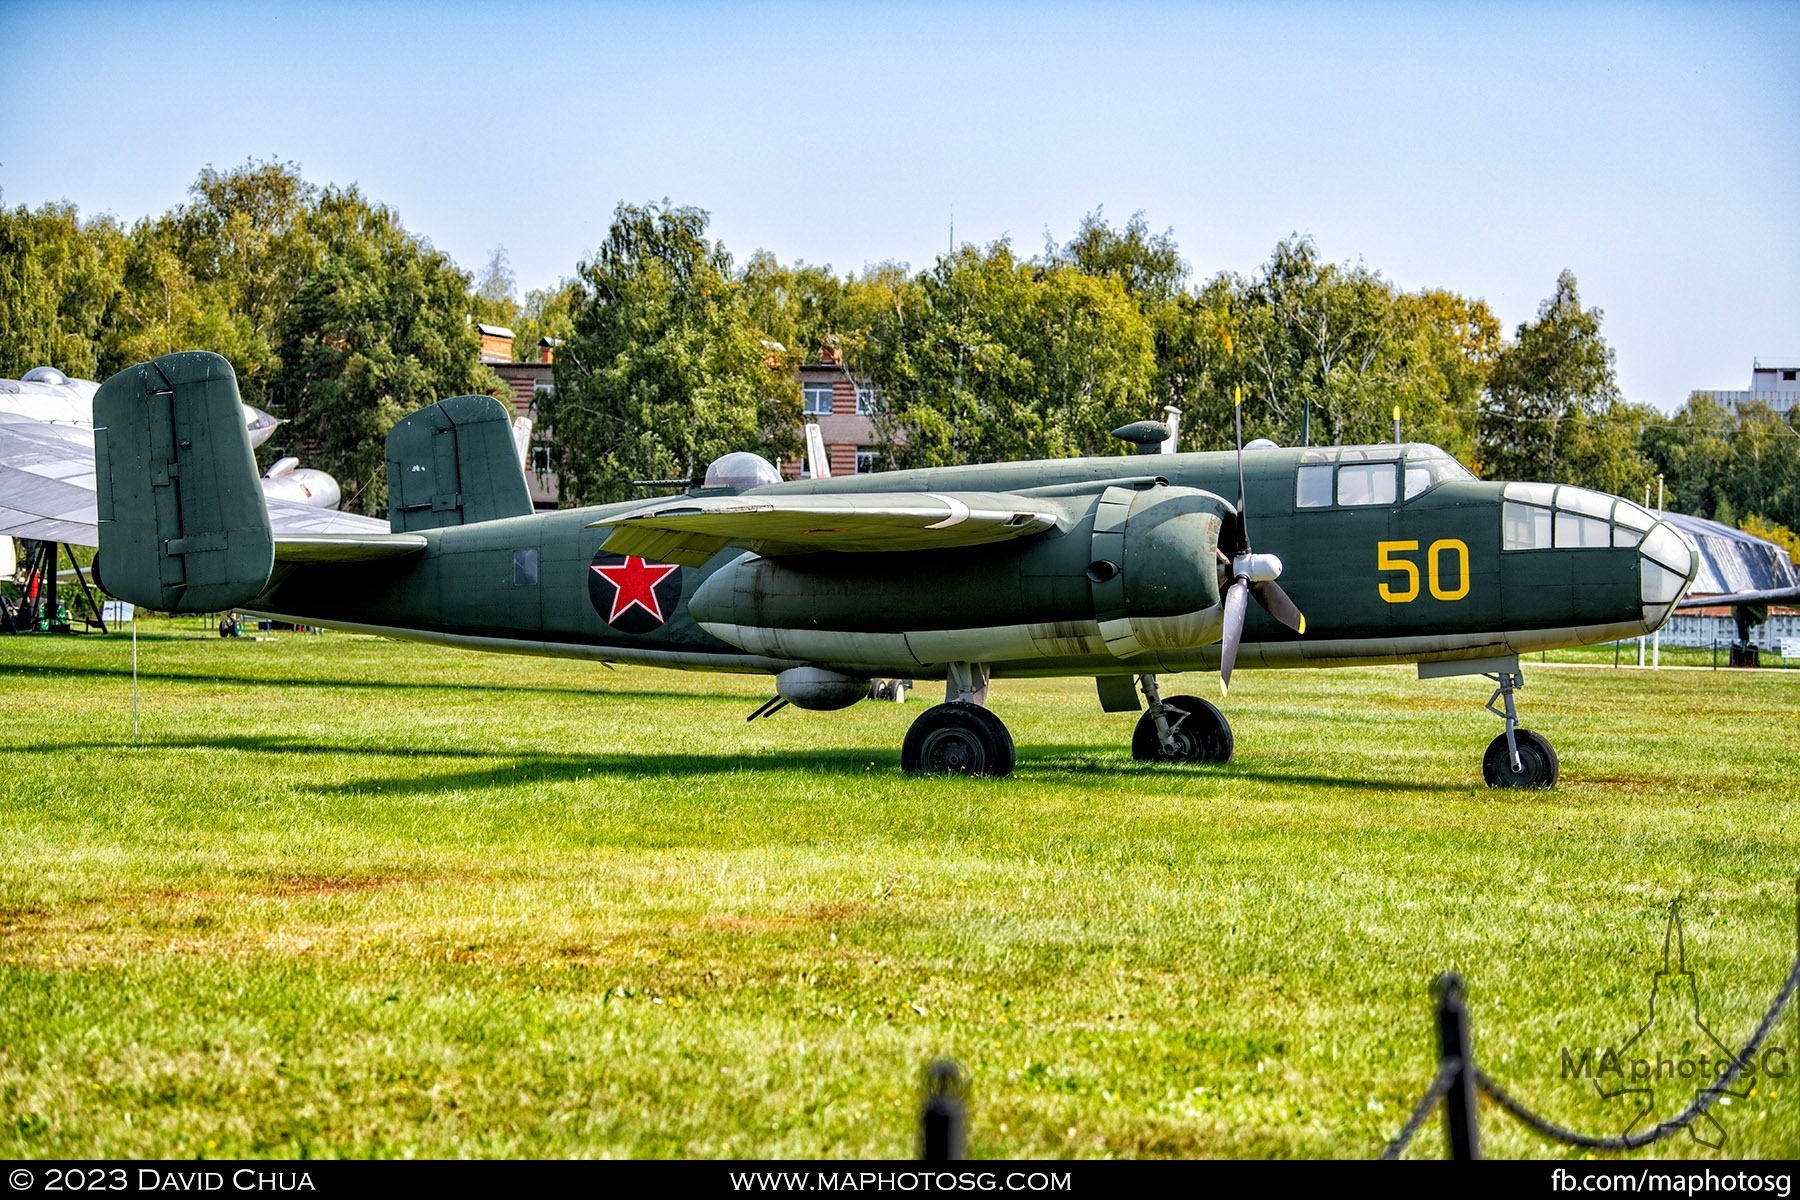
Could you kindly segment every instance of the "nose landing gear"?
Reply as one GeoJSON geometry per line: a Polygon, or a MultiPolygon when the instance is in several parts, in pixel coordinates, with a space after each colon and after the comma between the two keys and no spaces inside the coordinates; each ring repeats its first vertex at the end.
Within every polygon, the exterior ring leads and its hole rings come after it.
{"type": "Polygon", "coordinates": [[[1520,727],[1513,694],[1525,686],[1517,655],[1501,657],[1419,663],[1417,669],[1419,679],[1436,679],[1480,674],[1497,685],[1485,707],[1505,722],[1505,732],[1495,737],[1485,750],[1482,763],[1485,782],[1491,787],[1550,788],[1557,784],[1560,769],[1557,756],[1549,741],[1540,734],[1520,727]]]}
{"type": "Polygon", "coordinates": [[[1483,755],[1483,776],[1490,787],[1550,788],[1556,784],[1560,770],[1557,756],[1550,742],[1539,733],[1519,727],[1513,694],[1525,685],[1515,660],[1511,668],[1484,675],[1496,683],[1496,689],[1485,707],[1505,721],[1505,731],[1493,739],[1483,755]]]}

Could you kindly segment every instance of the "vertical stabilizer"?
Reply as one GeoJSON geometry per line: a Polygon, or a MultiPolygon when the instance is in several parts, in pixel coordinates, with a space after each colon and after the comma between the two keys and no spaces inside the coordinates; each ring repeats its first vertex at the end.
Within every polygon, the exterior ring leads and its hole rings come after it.
{"type": "Polygon", "coordinates": [[[533,509],[515,441],[508,407],[490,395],[452,397],[405,417],[392,428],[386,442],[390,524],[393,532],[412,532],[531,514],[533,509]]]}
{"type": "Polygon", "coordinates": [[[225,358],[206,352],[183,352],[129,368],[102,383],[93,400],[99,553],[107,590],[116,597],[152,609],[177,612],[216,612],[246,603],[266,586],[273,563],[273,538],[233,370],[225,358]]]}

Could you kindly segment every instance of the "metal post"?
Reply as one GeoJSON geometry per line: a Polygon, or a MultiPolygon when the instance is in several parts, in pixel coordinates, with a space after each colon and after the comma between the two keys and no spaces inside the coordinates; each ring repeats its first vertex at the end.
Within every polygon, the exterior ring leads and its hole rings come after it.
{"type": "Polygon", "coordinates": [[[1450,1158],[1459,1161],[1480,1159],[1476,1099],[1470,1030],[1460,977],[1448,972],[1439,977],[1434,987],[1437,997],[1437,1026],[1441,1064],[1455,1058],[1458,1064],[1444,1101],[1445,1124],[1450,1158]]]}
{"type": "Polygon", "coordinates": [[[966,1158],[966,1127],[965,1082],[960,1068],[951,1060],[941,1059],[932,1063],[927,1072],[926,1092],[921,1115],[921,1156],[924,1161],[957,1161],[966,1158]]]}
{"type": "Polygon", "coordinates": [[[133,740],[135,746],[139,741],[138,695],[138,649],[137,622],[134,605],[132,620],[132,706],[133,740]]]}

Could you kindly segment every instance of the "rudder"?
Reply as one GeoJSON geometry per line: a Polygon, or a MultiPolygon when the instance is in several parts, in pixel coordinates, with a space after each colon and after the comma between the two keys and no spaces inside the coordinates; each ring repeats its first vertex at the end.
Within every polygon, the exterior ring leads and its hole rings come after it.
{"type": "Polygon", "coordinates": [[[395,533],[462,525],[530,514],[533,510],[513,434],[508,407],[489,395],[469,395],[450,398],[406,416],[391,429],[386,440],[390,526],[395,533]]]}
{"type": "Polygon", "coordinates": [[[157,611],[210,613],[243,605],[266,587],[273,564],[273,538],[233,370],[225,358],[208,352],[181,352],[125,369],[106,380],[93,398],[99,554],[106,590],[116,597],[157,611]]]}

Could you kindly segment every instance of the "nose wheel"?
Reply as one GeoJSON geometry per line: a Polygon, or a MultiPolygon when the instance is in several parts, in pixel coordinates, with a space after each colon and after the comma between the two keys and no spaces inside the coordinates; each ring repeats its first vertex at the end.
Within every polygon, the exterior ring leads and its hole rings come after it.
{"type": "Polygon", "coordinates": [[[1533,731],[1519,727],[1513,694],[1524,686],[1522,674],[1515,669],[1488,674],[1487,678],[1496,682],[1496,690],[1487,705],[1488,710],[1505,721],[1505,731],[1493,739],[1483,755],[1483,774],[1486,782],[1490,787],[1549,788],[1557,783],[1560,770],[1557,756],[1549,740],[1533,731]]]}
{"type": "Polygon", "coordinates": [[[905,771],[995,777],[1010,775],[1015,766],[1015,749],[1012,737],[1000,719],[984,707],[963,701],[951,701],[926,710],[910,727],[903,743],[901,765],[905,771]]]}

